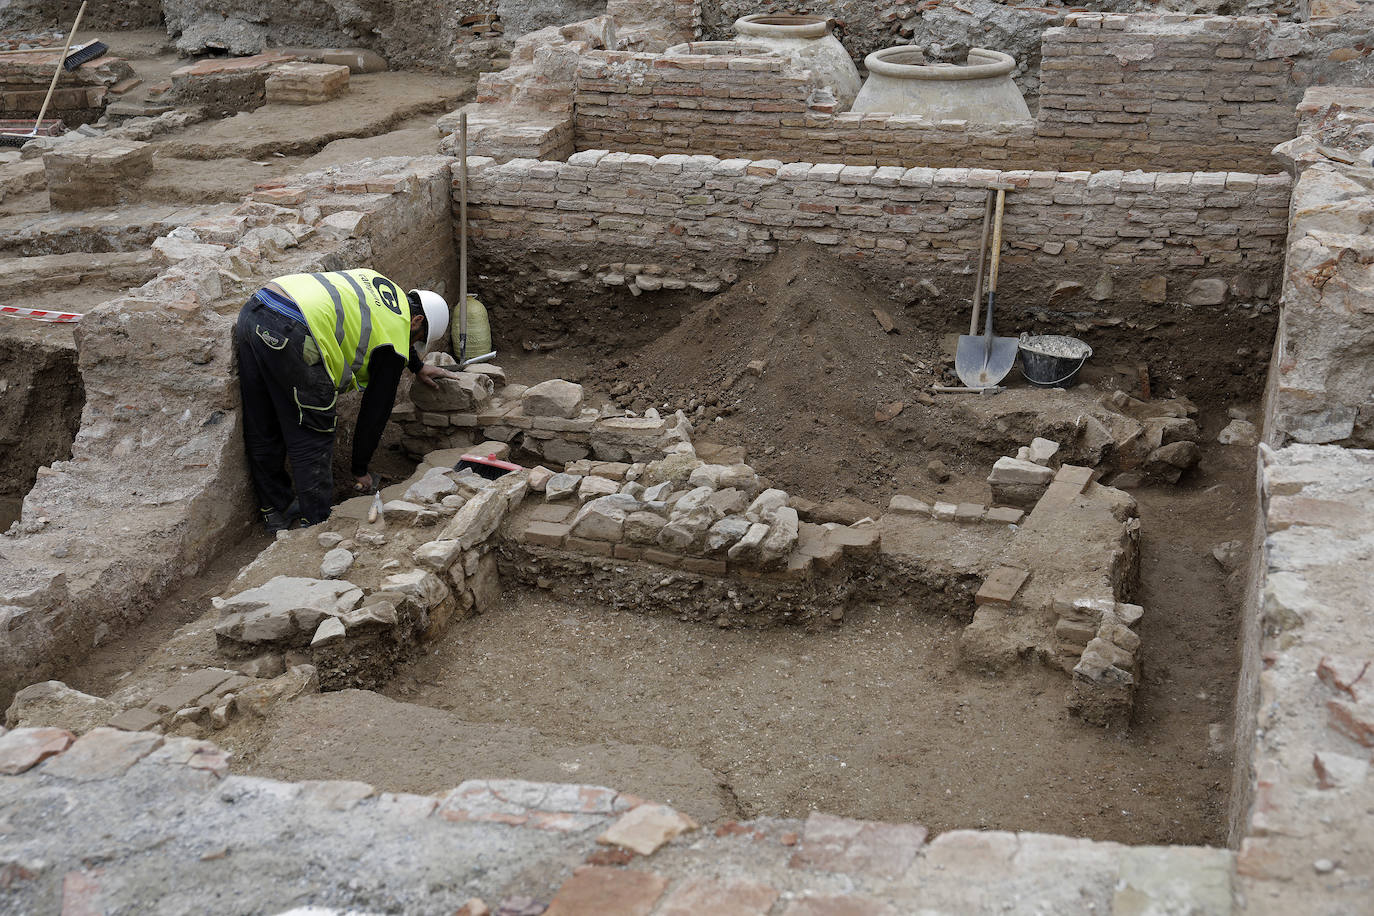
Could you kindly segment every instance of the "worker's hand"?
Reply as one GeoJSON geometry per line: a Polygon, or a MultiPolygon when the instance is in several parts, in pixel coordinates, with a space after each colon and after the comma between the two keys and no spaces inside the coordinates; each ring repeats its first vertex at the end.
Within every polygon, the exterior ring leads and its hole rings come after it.
{"type": "Polygon", "coordinates": [[[366,474],[355,478],[355,482],[354,489],[359,493],[365,495],[373,493],[380,486],[380,479],[375,475],[370,472],[366,474]]]}
{"type": "Polygon", "coordinates": [[[418,377],[423,383],[432,388],[438,388],[438,380],[444,378],[457,378],[459,374],[447,369],[428,364],[424,364],[418,373],[418,377]]]}

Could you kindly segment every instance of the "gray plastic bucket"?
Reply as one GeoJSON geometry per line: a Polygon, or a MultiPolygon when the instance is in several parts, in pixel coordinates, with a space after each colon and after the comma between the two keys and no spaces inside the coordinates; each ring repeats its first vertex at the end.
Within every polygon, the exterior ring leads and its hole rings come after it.
{"type": "Polygon", "coordinates": [[[1019,353],[1022,373],[1028,382],[1037,387],[1072,387],[1076,376],[1093,352],[1090,346],[1078,339],[1060,335],[1022,335],[1019,341],[1019,353]]]}

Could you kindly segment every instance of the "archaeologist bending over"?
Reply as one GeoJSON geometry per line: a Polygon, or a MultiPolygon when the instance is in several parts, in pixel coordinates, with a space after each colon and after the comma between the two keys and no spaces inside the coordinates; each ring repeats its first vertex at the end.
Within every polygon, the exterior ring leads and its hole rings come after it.
{"type": "Polygon", "coordinates": [[[421,362],[425,350],[446,336],[450,310],[438,293],[416,289],[404,294],[394,282],[373,270],[360,269],[338,272],[288,275],[271,281],[247,301],[240,313],[236,330],[244,435],[249,469],[264,523],[269,531],[324,521],[330,513],[333,493],[332,458],[338,394],[353,389],[364,390],[353,441],[352,466],[356,491],[371,492],[379,482],[368,467],[392,411],[403,368],[407,367],[430,387],[453,372],[421,362]]]}

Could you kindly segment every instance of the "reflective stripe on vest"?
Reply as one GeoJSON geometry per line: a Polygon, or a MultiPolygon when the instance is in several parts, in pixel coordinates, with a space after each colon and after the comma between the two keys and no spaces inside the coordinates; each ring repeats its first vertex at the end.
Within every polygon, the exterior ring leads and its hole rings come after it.
{"type": "Polygon", "coordinates": [[[391,280],[372,270],[348,271],[288,275],[274,281],[299,307],[315,340],[330,376],[340,391],[353,387],[361,388],[367,385],[367,367],[371,352],[380,346],[389,346],[404,359],[410,351],[409,304],[405,296],[391,280]]]}
{"type": "MultiPolygon", "coordinates": [[[[353,277],[345,272],[335,276],[342,276],[351,287],[357,298],[361,324],[359,341],[352,362],[342,370],[342,378],[339,383],[340,390],[348,388],[370,352],[369,346],[372,328],[371,309],[367,307],[367,298],[365,292],[353,277]]],[[[325,288],[334,306],[336,319],[335,328],[335,339],[342,349],[345,339],[345,313],[339,291],[324,274],[314,273],[310,275],[325,288]]]]}

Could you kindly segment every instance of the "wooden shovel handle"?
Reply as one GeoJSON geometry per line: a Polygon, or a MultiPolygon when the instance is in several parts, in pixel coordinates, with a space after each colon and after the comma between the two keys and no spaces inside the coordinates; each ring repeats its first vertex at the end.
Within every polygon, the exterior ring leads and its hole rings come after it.
{"type": "Polygon", "coordinates": [[[999,188],[997,192],[992,247],[992,263],[988,291],[995,294],[997,285],[999,269],[1005,194],[1005,190],[999,188]]]}
{"type": "Polygon", "coordinates": [[[72,28],[68,33],[61,57],[58,61],[56,68],[34,126],[33,133],[36,135],[48,108],[59,79],[63,71],[63,64],[74,39],[81,20],[87,5],[87,0],[83,0],[79,9],[72,28]]]}

